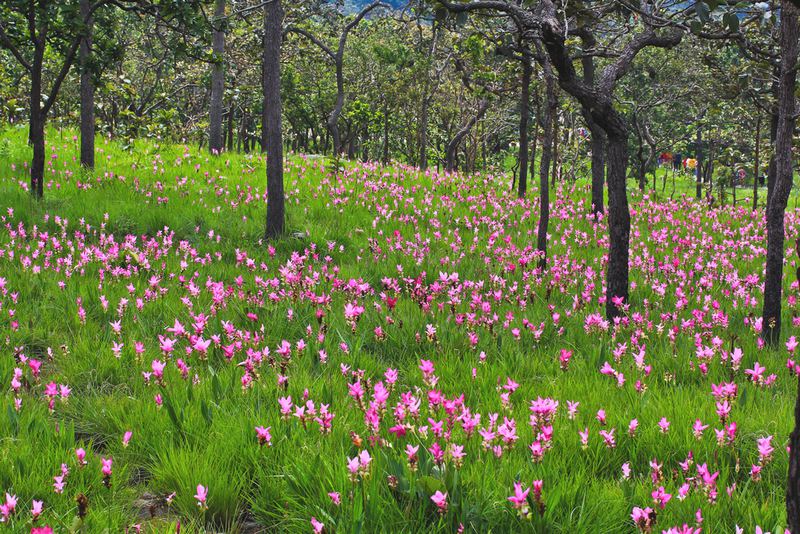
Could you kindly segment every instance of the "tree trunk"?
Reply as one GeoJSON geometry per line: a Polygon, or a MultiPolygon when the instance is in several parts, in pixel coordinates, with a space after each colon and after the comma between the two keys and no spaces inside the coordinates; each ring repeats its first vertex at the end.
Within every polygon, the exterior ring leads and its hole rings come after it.
{"type": "Polygon", "coordinates": [[[389,120],[388,99],[385,99],[383,108],[384,120],[383,129],[382,156],[382,160],[384,164],[388,164],[389,160],[389,120]]]}
{"type": "Polygon", "coordinates": [[[557,112],[557,105],[555,89],[555,82],[552,68],[548,62],[544,62],[545,94],[545,103],[541,120],[543,127],[543,133],[542,152],[539,169],[540,185],[540,213],[537,231],[537,251],[541,254],[538,264],[539,269],[544,270],[547,265],[547,235],[549,223],[549,177],[554,141],[554,116],[557,112]]]}
{"type": "MultiPolygon", "coordinates": [[[[778,116],[776,141],[774,154],[775,166],[775,179],[772,193],[768,200],[766,210],[767,248],[762,331],[761,338],[774,347],[780,340],[782,282],[784,247],[784,216],[793,181],[792,155],[792,138],[795,122],[795,108],[794,91],[796,76],[795,68],[798,54],[798,10],[789,0],[781,1],[782,8],[781,27],[781,66],[777,105],[778,116]]],[[[798,500],[796,504],[800,507],[800,486],[793,488],[798,492],[795,496],[798,500]]],[[[800,526],[800,515],[797,520],[800,526]]],[[[800,485],[800,477],[796,482],[800,485]]]]}
{"type": "Polygon", "coordinates": [[[482,99],[479,104],[477,113],[468,120],[456,133],[447,146],[446,153],[446,170],[451,171],[455,170],[456,164],[456,157],[460,144],[477,122],[483,117],[489,106],[489,99],[482,99]]]}
{"type": "Polygon", "coordinates": [[[33,157],[31,165],[31,180],[30,187],[32,195],[40,200],[43,196],[43,190],[45,155],[45,136],[44,132],[45,118],[41,105],[42,95],[42,75],[44,51],[44,44],[36,46],[31,74],[30,108],[29,131],[29,140],[33,149],[33,157]]]}
{"type": "Polygon", "coordinates": [[[209,152],[214,153],[220,153],[224,147],[223,140],[223,103],[225,80],[224,54],[225,50],[225,16],[226,0],[215,0],[214,18],[212,24],[212,49],[213,59],[211,77],[211,84],[209,118],[209,152]]]}
{"type": "MultiPolygon", "coordinates": [[[[767,204],[767,250],[762,331],[762,338],[773,347],[779,344],[781,324],[781,302],[784,247],[784,216],[793,181],[792,151],[795,122],[795,96],[796,72],[799,48],[800,28],[798,21],[799,8],[790,0],[781,0],[781,38],[780,83],[777,102],[778,110],[778,124],[775,151],[775,181],[773,193],[767,204]]],[[[793,533],[800,533],[800,381],[798,381],[795,411],[795,427],[790,437],[789,447],[790,453],[786,501],[788,529],[793,533]]]]}
{"type": "Polygon", "coordinates": [[[703,167],[702,148],[702,127],[698,125],[696,133],[696,165],[695,169],[696,179],[696,200],[702,200],[702,178],[703,174],[702,171],[703,167]]]}
{"type": "Polygon", "coordinates": [[[602,214],[604,210],[604,191],[606,167],[605,153],[606,151],[606,137],[604,132],[597,125],[592,123],[594,127],[590,127],[591,141],[591,164],[592,186],[591,192],[593,213],[596,215],[602,214]]]}
{"type": "Polygon", "coordinates": [[[621,298],[626,305],[629,301],[628,288],[628,270],[630,223],[630,216],[627,199],[626,184],[626,176],[628,157],[627,136],[608,135],[608,193],[609,197],[608,212],[608,218],[610,241],[608,264],[606,276],[606,315],[610,320],[620,315],[622,310],[612,301],[614,297],[621,298]]]}
{"type": "MultiPolygon", "coordinates": [[[[779,100],[779,95],[780,87],[779,82],[781,73],[779,67],[775,67],[773,75],[772,87],[771,87],[776,103],[773,107],[770,119],[770,145],[774,147],[777,141],[779,117],[777,101],[779,100]]],[[[775,176],[776,172],[775,151],[773,151],[768,164],[767,191],[766,205],[769,205],[772,195],[776,178],[775,176]]]]}
{"type": "Polygon", "coordinates": [[[282,35],[282,25],[284,13],[280,0],[275,0],[265,5],[264,23],[263,78],[263,95],[265,142],[267,161],[267,208],[265,238],[270,239],[283,233],[285,228],[285,205],[283,175],[283,154],[281,120],[280,65],[280,55],[282,35]]]}
{"type": "Polygon", "coordinates": [[[761,117],[760,112],[757,118],[755,137],[754,163],[753,184],[753,211],[756,211],[758,207],[758,184],[760,169],[760,143],[761,117]]]}
{"type": "Polygon", "coordinates": [[[82,20],[87,20],[85,33],[80,45],[79,58],[80,70],[80,162],[82,166],[90,169],[94,168],[95,119],[94,114],[94,84],[93,75],[90,63],[90,56],[92,44],[92,36],[93,22],[89,15],[91,7],[91,0],[80,0],[80,15],[82,20]]]}
{"type": "Polygon", "coordinates": [[[431,87],[432,83],[430,72],[437,45],[438,29],[435,19],[432,25],[432,30],[431,45],[428,52],[428,61],[429,65],[426,71],[426,78],[423,91],[421,106],[419,126],[420,130],[419,141],[419,166],[421,170],[426,170],[428,166],[428,157],[427,153],[428,147],[428,135],[429,113],[431,87]]]}
{"type": "Polygon", "coordinates": [[[518,193],[518,198],[524,198],[527,190],[528,164],[528,135],[529,121],[530,99],[530,86],[533,69],[530,60],[525,58],[522,65],[523,69],[521,83],[520,106],[519,145],[519,170],[518,193]]]}
{"type": "Polygon", "coordinates": [[[333,139],[333,149],[335,154],[338,155],[342,153],[344,148],[342,145],[338,124],[338,120],[344,105],[344,87],[343,66],[341,60],[337,60],[336,67],[336,76],[337,94],[335,106],[328,118],[327,125],[333,139]]]}
{"type": "Polygon", "coordinates": [[[555,189],[559,165],[558,167],[559,159],[559,128],[558,105],[556,92],[554,92],[555,107],[552,113],[553,127],[552,144],[553,142],[552,157],[552,171],[551,184],[555,189]]]}

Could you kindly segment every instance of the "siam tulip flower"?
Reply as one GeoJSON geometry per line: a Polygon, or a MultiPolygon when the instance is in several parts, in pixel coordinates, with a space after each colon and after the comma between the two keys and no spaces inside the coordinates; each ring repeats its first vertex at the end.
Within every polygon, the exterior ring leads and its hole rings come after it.
{"type": "Polygon", "coordinates": [[[337,492],[329,492],[328,495],[334,505],[339,506],[341,503],[341,498],[339,493],[337,492]]]}
{"type": "Polygon", "coordinates": [[[447,511],[448,504],[447,501],[447,492],[443,493],[438,490],[431,496],[431,499],[436,506],[440,514],[444,515],[447,511]]]}
{"type": "Polygon", "coordinates": [[[6,522],[10,516],[14,514],[16,507],[17,503],[17,499],[16,495],[12,495],[6,492],[5,497],[5,502],[0,505],[0,522],[6,522]]]}
{"type": "Polygon", "coordinates": [[[519,511],[522,516],[526,515],[526,510],[527,498],[530,491],[530,488],[523,489],[521,484],[515,481],[514,486],[514,495],[508,497],[508,501],[510,501],[515,509],[519,511]]]}
{"type": "Polygon", "coordinates": [[[110,487],[112,472],[113,459],[102,457],[101,460],[102,467],[101,468],[101,472],[103,476],[103,482],[106,487],[110,487]]]}
{"type": "Polygon", "coordinates": [[[197,504],[201,511],[204,511],[208,509],[207,502],[208,490],[205,486],[198,484],[196,489],[196,493],[194,496],[197,502],[197,504]]]}
{"type": "Polygon", "coordinates": [[[566,372],[568,370],[569,364],[573,355],[573,351],[566,349],[561,349],[559,359],[561,370],[566,372]]]}
{"type": "Polygon", "coordinates": [[[768,436],[764,438],[759,438],[757,441],[758,445],[759,461],[762,465],[766,464],[771,458],[774,451],[771,442],[774,436],[768,436]]]}
{"type": "Polygon", "coordinates": [[[701,419],[697,419],[694,423],[692,428],[694,437],[699,440],[702,439],[704,431],[710,426],[708,425],[703,425],[701,419]]]}
{"type": "Polygon", "coordinates": [[[629,424],[628,430],[628,434],[632,437],[635,437],[638,427],[639,424],[637,419],[632,419],[629,424]]]}
{"type": "Polygon", "coordinates": [[[53,485],[55,494],[62,494],[64,489],[65,484],[63,475],[58,475],[53,478],[54,481],[53,485]]]}
{"type": "Polygon", "coordinates": [[[83,448],[80,448],[76,449],[75,453],[78,463],[79,466],[83,466],[87,465],[88,462],[85,460],[86,454],[85,450],[83,448]]]}
{"type": "Polygon", "coordinates": [[[669,431],[670,423],[666,418],[667,417],[662,417],[658,424],[659,427],[661,432],[665,434],[669,431]]]}
{"type": "Polygon", "coordinates": [[[631,514],[631,517],[636,527],[642,532],[650,532],[655,523],[656,515],[654,510],[648,507],[644,509],[638,507],[634,507],[631,514]]]}
{"type": "Polygon", "coordinates": [[[316,518],[312,516],[310,521],[311,523],[314,534],[320,534],[323,532],[324,528],[324,524],[316,519],[316,518]]]}
{"type": "Polygon", "coordinates": [[[606,447],[612,449],[616,447],[615,434],[615,428],[611,428],[610,431],[600,430],[599,433],[604,440],[606,447]]]}
{"type": "Polygon", "coordinates": [[[596,413],[596,418],[601,425],[605,426],[606,424],[606,415],[605,410],[601,409],[596,413]]]}
{"type": "Polygon", "coordinates": [[[651,495],[655,503],[662,509],[664,509],[666,505],[672,497],[672,495],[666,492],[663,486],[660,486],[659,488],[651,493],[651,495]]]}
{"type": "Polygon", "coordinates": [[[271,427],[257,426],[255,429],[257,435],[257,439],[260,446],[266,445],[271,446],[271,432],[270,434],[271,427]]]}
{"type": "Polygon", "coordinates": [[[627,462],[623,464],[621,468],[622,472],[622,479],[625,480],[629,480],[631,476],[631,469],[630,464],[631,463],[627,462]]]}
{"type": "Polygon", "coordinates": [[[32,520],[36,521],[43,512],[43,501],[35,500],[35,498],[32,502],[31,508],[32,520]]]}
{"type": "Polygon", "coordinates": [[[589,430],[590,429],[586,428],[582,431],[579,431],[579,433],[581,444],[582,449],[587,449],[588,447],[589,430]]]}
{"type": "Polygon", "coordinates": [[[122,440],[122,444],[124,448],[128,448],[127,447],[132,437],[132,431],[126,431],[123,436],[122,440]]]}
{"type": "Polygon", "coordinates": [[[579,405],[579,402],[567,401],[568,413],[568,417],[570,420],[574,420],[577,414],[579,405]]]}

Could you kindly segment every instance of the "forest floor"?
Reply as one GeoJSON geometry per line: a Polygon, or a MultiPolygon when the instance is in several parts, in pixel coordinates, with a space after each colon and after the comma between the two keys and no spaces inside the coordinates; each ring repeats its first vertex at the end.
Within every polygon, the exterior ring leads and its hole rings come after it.
{"type": "MultiPolygon", "coordinates": [[[[706,532],[773,530],[783,524],[787,445],[797,379],[786,369],[796,345],[793,336],[775,352],[758,346],[766,233],[745,205],[710,208],[689,198],[642,197],[631,181],[631,298],[625,318],[615,328],[602,317],[607,237],[605,222],[590,216],[588,182],[559,185],[552,201],[547,271],[536,269],[537,190],[518,200],[505,174],[449,175],[370,163],[349,163],[335,173],[327,159],[291,156],[286,164],[288,235],[263,244],[265,168],[261,155],[224,154],[213,158],[193,147],[139,141],[130,149],[99,139],[96,172],[79,169],[75,139],[50,132],[44,201],[34,202],[27,193],[29,152],[22,130],[5,131],[0,146],[0,378],[5,385],[0,412],[0,490],[10,494],[0,512],[13,532],[47,524],[59,531],[121,532],[139,525],[146,532],[233,531],[309,532],[323,524],[326,532],[500,532],[636,532],[638,526],[658,531],[685,524],[706,532]],[[32,513],[33,500],[43,501],[41,514],[32,513]]],[[[798,211],[787,213],[786,338],[796,331],[798,211]]]]}

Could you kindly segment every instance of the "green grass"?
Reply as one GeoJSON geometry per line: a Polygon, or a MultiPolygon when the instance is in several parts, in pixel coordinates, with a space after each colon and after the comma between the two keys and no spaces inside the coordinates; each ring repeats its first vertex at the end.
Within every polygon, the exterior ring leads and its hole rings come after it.
{"type": "MultiPolygon", "coordinates": [[[[622,327],[615,336],[584,331],[585,316],[600,311],[605,230],[587,218],[588,182],[560,186],[550,225],[550,264],[563,274],[558,278],[515,263],[534,242],[538,212],[535,189],[524,202],[513,199],[505,175],[427,176],[402,167],[351,164],[334,176],[326,159],[291,155],[285,167],[289,234],[274,243],[263,243],[265,165],[261,155],[226,154],[213,158],[191,147],[137,141],[130,150],[100,139],[95,173],[79,170],[73,135],[50,132],[48,154],[54,153],[42,202],[33,201],[18,183],[27,181],[25,131],[5,130],[0,145],[1,273],[10,294],[2,296],[0,378],[9,385],[21,353],[45,362],[38,383],[26,367],[19,413],[9,387],[0,407],[0,487],[21,499],[10,530],[28,529],[31,498],[46,502],[41,524],[92,532],[121,532],[137,523],[150,532],[215,530],[309,532],[312,515],[336,532],[452,532],[462,523],[468,532],[631,532],[631,508],[652,506],[649,462],[656,457],[664,467],[664,485],[673,496],[684,479],[678,465],[691,450],[696,461],[720,472],[716,505],[695,490],[683,503],[674,498],[658,516],[657,529],[695,521],[695,510],[702,508],[704,532],[731,532],[734,525],[772,529],[785,522],[783,495],[795,385],[784,369],[785,354],[762,351],[745,319],[760,312],[744,299],[761,299],[757,284],[730,295],[731,278],[762,274],[763,257],[748,247],[763,245],[763,230],[749,221],[749,206],[712,209],[689,200],[668,202],[669,192],[644,201],[631,181],[632,255],[643,263],[632,268],[632,312],[647,313],[652,324],[622,327]],[[419,359],[434,360],[439,389],[449,400],[460,395],[485,427],[492,412],[516,418],[520,441],[500,458],[483,449],[478,433],[468,438],[457,424],[451,440],[465,447],[465,464],[436,466],[428,450],[435,440],[418,429],[446,416],[441,409],[428,410],[419,359]],[[178,319],[189,329],[192,322],[187,305],[210,318],[203,336],[223,335],[223,320],[250,334],[231,363],[213,344],[206,360],[184,354],[185,339],[167,364],[163,387],[142,379],[154,359],[164,360],[157,339],[178,319]],[[694,331],[678,334],[673,344],[665,332],[716,300],[730,324],[697,329],[705,346],[718,335],[725,349],[741,346],[745,355],[738,373],[715,357],[705,377],[696,370],[694,331]],[[390,366],[400,372],[375,444],[369,442],[364,416],[351,399],[341,364],[362,370],[373,385],[390,366]],[[531,462],[528,403],[539,396],[559,399],[552,448],[540,463],[531,462]],[[711,430],[719,425],[709,384],[736,380],[740,392],[731,415],[740,430],[734,446],[718,447],[711,430]],[[321,434],[316,423],[281,419],[277,399],[286,395],[302,400],[305,390],[317,406],[328,403],[334,415],[331,434],[321,434]],[[244,350],[269,348],[273,358],[283,339],[294,344],[302,338],[308,346],[284,368],[265,362],[255,370],[252,388],[242,388],[244,350]],[[545,514],[521,520],[507,501],[516,481],[544,483],[545,514]],[[399,439],[388,432],[399,393],[408,391],[423,399],[418,428],[399,439]],[[452,312],[447,293],[430,289],[441,271],[484,285],[466,290],[452,312]],[[475,293],[499,316],[493,327],[459,325],[475,293]],[[758,483],[749,480],[750,465],[757,461],[756,438],[774,434],[775,453],[758,483]],[[421,278],[425,294],[402,280],[397,307],[391,314],[380,296],[383,278],[421,278]],[[611,351],[635,337],[646,345],[649,378],[637,369],[629,352],[616,364],[611,351]],[[370,476],[359,484],[349,481],[346,460],[365,448],[374,458],[370,476]],[[757,388],[742,373],[757,361],[779,376],[773,388],[757,388]],[[51,381],[73,388],[69,399],[48,411],[42,387],[51,381]],[[617,433],[617,448],[604,447],[594,415],[602,407],[617,433]],[[343,316],[344,304],[356,300],[367,308],[354,332],[343,316]],[[675,257],[690,274],[684,283],[656,266],[675,257]],[[597,371],[606,359],[627,377],[623,388],[597,371]],[[421,445],[419,470],[412,472],[402,451],[408,443],[421,445]],[[448,491],[449,513],[440,517],[429,497],[435,490],[448,491]],[[64,462],[71,468],[63,495],[53,494],[52,482],[64,462]],[[676,310],[676,286],[693,292],[674,320],[659,317],[676,310]],[[503,408],[498,389],[510,377],[521,385],[503,408]],[[100,457],[114,457],[111,488],[101,482],[100,457]],[[209,487],[208,511],[200,511],[193,497],[198,483],[209,487]],[[293,284],[281,270],[293,258],[306,282],[293,284]],[[258,446],[254,426],[271,426],[272,447],[258,446]],[[119,336],[110,329],[122,298],[129,299],[119,336]],[[82,492],[89,498],[89,515],[77,521],[75,497],[82,492]],[[372,288],[359,298],[341,287],[353,278],[372,288]],[[692,437],[691,424],[698,418],[711,425],[701,441],[692,437]],[[228,292],[216,307],[208,281],[222,283],[228,292]],[[319,306],[302,297],[305,291],[330,296],[331,304],[319,306]],[[558,368],[561,348],[575,351],[567,373],[558,368]],[[566,400],[581,401],[577,420],[567,419],[566,400]],[[543,329],[538,340],[521,326],[523,317],[543,329]],[[192,369],[185,380],[172,362],[180,356],[192,369]],[[76,466],[74,449],[89,450],[87,467],[76,466]],[[591,434],[588,450],[582,450],[577,433],[588,426],[591,434]],[[590,303],[572,311],[573,298],[587,290],[590,303]],[[324,341],[318,341],[317,309],[324,310],[324,341]],[[145,296],[152,276],[160,278],[158,295],[145,296]],[[524,329],[518,341],[502,323],[510,312],[509,326],[524,329]],[[625,433],[632,417],[641,424],[636,438],[625,433]],[[634,478],[623,482],[620,467],[630,461],[634,478]],[[112,342],[125,343],[120,360],[111,352],[112,342]],[[666,435],[657,428],[662,416],[673,425],[666,435]],[[237,263],[237,251],[245,251],[254,264],[237,263]],[[342,505],[334,506],[327,493],[341,492],[342,505]],[[78,298],[86,311],[85,325],[78,317],[78,298]],[[287,389],[278,386],[278,374],[289,376],[287,389]],[[425,337],[428,324],[436,326],[435,340],[425,337]],[[143,341],[146,352],[136,356],[134,342],[143,341]],[[648,386],[642,394],[633,388],[639,378],[648,386]],[[372,334],[378,325],[387,333],[383,341],[372,334]],[[663,297],[652,288],[660,282],[668,287],[663,297]],[[134,431],[129,445],[123,448],[122,435],[134,431]],[[82,256],[84,242],[98,253],[82,256]],[[562,316],[555,326],[549,305],[562,316]],[[9,307],[20,326],[12,329],[9,307]],[[392,248],[399,232],[402,251],[392,248]],[[479,335],[472,348],[467,332],[479,335]]],[[[785,323],[790,336],[796,306],[787,306],[785,323]]],[[[680,190],[691,195],[693,183],[679,176],[680,190]]]]}

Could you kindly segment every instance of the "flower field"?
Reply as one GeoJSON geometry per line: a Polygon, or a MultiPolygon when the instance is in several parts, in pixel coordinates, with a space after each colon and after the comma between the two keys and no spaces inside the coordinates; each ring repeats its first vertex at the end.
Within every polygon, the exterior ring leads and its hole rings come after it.
{"type": "Polygon", "coordinates": [[[4,386],[0,411],[0,491],[5,492],[0,531],[111,532],[689,532],[782,531],[789,441],[797,378],[797,210],[787,210],[784,320],[788,340],[775,352],[759,345],[765,239],[764,224],[745,207],[712,208],[685,198],[654,198],[631,192],[631,299],[617,325],[605,320],[603,292],[608,238],[605,220],[590,215],[588,181],[562,182],[552,194],[548,267],[541,271],[534,243],[538,210],[536,192],[517,200],[504,173],[450,174],[372,163],[347,163],[338,171],[327,158],[291,155],[285,165],[289,236],[263,243],[265,163],[261,155],[207,155],[193,146],[160,146],[140,140],[132,151],[108,141],[98,147],[98,168],[91,176],[81,172],[72,135],[50,133],[43,203],[28,198],[25,132],[11,129],[0,147],[0,377],[4,386]]]}

